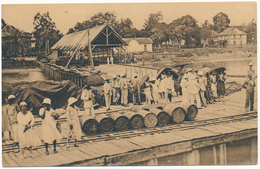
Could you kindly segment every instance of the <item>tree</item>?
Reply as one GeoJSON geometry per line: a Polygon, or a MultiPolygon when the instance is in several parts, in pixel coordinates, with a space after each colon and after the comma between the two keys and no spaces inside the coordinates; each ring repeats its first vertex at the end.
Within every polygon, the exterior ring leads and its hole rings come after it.
{"type": "Polygon", "coordinates": [[[160,10],[159,12],[155,13],[149,14],[149,16],[148,20],[145,20],[145,22],[144,26],[143,26],[146,31],[150,31],[154,28],[158,27],[158,26],[160,22],[161,21],[163,20],[163,16],[160,10]]]}
{"type": "Polygon", "coordinates": [[[4,22],[3,18],[1,24],[2,22],[1,26],[2,24],[2,29],[7,25],[5,21],[4,22]]]}
{"type": "Polygon", "coordinates": [[[135,28],[133,28],[133,24],[131,20],[132,19],[127,18],[125,19],[121,19],[121,21],[120,22],[116,22],[115,26],[114,27],[115,31],[119,33],[119,35],[123,37],[124,38],[136,37],[140,36],[140,32],[135,28]]]}
{"type": "Polygon", "coordinates": [[[177,20],[172,21],[169,25],[170,32],[169,35],[171,39],[176,41],[179,43],[179,47],[180,49],[180,44],[182,40],[185,40],[185,45],[188,47],[192,47],[199,46],[200,44],[200,30],[195,19],[191,16],[189,15],[185,15],[187,16],[182,16],[182,17],[177,19],[177,20]]]}
{"type": "Polygon", "coordinates": [[[50,50],[49,47],[54,45],[62,36],[62,35],[58,29],[57,31],[55,24],[52,20],[48,12],[41,15],[39,12],[34,16],[34,21],[33,23],[35,31],[34,30],[34,35],[36,39],[36,48],[39,50],[45,50],[45,54],[49,54],[50,50]]]}
{"type": "Polygon", "coordinates": [[[75,31],[79,31],[84,30],[88,28],[90,28],[101,25],[106,24],[108,24],[112,26],[113,27],[115,27],[116,23],[116,15],[112,12],[106,11],[108,12],[102,13],[104,12],[100,12],[94,15],[88,20],[81,22],[83,23],[79,22],[74,26],[74,28],[70,28],[70,31],[67,32],[72,32],[72,29],[75,31]]]}
{"type": "Polygon", "coordinates": [[[202,26],[200,30],[200,36],[203,41],[204,41],[203,46],[205,47],[207,41],[209,44],[209,41],[211,37],[211,31],[212,29],[210,28],[214,27],[208,23],[208,21],[207,19],[203,25],[202,23],[202,26]]]}
{"type": "Polygon", "coordinates": [[[214,29],[216,31],[219,33],[223,31],[227,28],[229,27],[230,21],[230,20],[226,14],[222,12],[219,13],[213,17],[214,29]]]}
{"type": "Polygon", "coordinates": [[[29,41],[27,36],[17,29],[11,26],[10,25],[10,30],[7,31],[10,32],[3,37],[2,38],[2,48],[3,56],[14,57],[20,57],[27,53],[27,52],[30,48],[30,41],[29,41]]]}

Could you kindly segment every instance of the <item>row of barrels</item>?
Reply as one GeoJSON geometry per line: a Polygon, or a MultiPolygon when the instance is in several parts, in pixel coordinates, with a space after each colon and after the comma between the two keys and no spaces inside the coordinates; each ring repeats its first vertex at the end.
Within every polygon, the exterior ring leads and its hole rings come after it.
{"type": "Polygon", "coordinates": [[[56,81],[69,80],[73,82],[79,86],[80,87],[84,86],[83,85],[83,81],[86,76],[82,75],[79,73],[72,71],[61,66],[59,66],[55,64],[47,63],[43,63],[39,62],[41,68],[44,74],[46,74],[49,78],[50,79],[56,81]]]}
{"type": "Polygon", "coordinates": [[[194,120],[198,113],[198,108],[194,105],[178,105],[171,103],[170,104],[160,105],[136,105],[132,107],[130,111],[123,112],[113,112],[109,114],[99,114],[94,117],[86,116],[84,115],[79,117],[83,132],[87,134],[94,134],[98,132],[105,133],[110,132],[114,129],[118,131],[124,131],[130,128],[135,129],[139,129],[143,127],[151,128],[157,126],[161,127],[166,125],[170,123],[181,123],[185,120],[194,120]]]}

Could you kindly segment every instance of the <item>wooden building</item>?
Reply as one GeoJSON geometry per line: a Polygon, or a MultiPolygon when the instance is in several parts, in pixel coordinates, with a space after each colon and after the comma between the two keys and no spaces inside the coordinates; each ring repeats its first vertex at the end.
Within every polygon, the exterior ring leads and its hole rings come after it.
{"type": "Polygon", "coordinates": [[[126,47],[126,51],[131,53],[132,52],[152,52],[153,50],[152,46],[153,42],[151,38],[123,38],[123,40],[129,45],[126,47]]]}
{"type": "Polygon", "coordinates": [[[218,40],[227,40],[227,45],[230,46],[246,45],[247,43],[247,34],[244,32],[239,30],[235,27],[230,27],[226,29],[222,32],[218,34],[218,40]]]}
{"type": "Polygon", "coordinates": [[[125,51],[125,46],[127,45],[122,38],[111,26],[107,25],[97,26],[92,28],[76,32],[68,34],[62,37],[51,49],[57,52],[53,52],[55,56],[51,55],[52,59],[65,58],[69,58],[73,56],[75,60],[89,59],[90,53],[89,55],[90,50],[94,61],[99,61],[101,62],[106,60],[106,57],[110,56],[119,57],[114,55],[113,48],[117,50],[122,49],[125,51]]]}

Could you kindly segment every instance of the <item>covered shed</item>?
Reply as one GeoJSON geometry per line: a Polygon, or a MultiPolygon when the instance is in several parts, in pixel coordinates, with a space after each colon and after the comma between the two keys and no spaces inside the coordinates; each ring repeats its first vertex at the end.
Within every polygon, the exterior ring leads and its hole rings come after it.
{"type": "Polygon", "coordinates": [[[143,37],[145,38],[123,38],[123,39],[127,44],[128,46],[126,47],[126,51],[131,53],[132,52],[152,52],[153,50],[152,51],[152,46],[153,42],[151,38],[147,37],[143,37]]]}
{"type": "Polygon", "coordinates": [[[64,58],[68,57],[76,60],[89,59],[89,56],[92,56],[93,60],[102,62],[106,60],[106,57],[110,57],[112,56],[117,58],[115,59],[120,59],[114,55],[113,48],[117,50],[121,48],[125,51],[126,42],[122,38],[111,26],[107,25],[102,25],[98,26],[92,28],[76,32],[71,33],[64,36],[51,48],[54,51],[58,51],[52,53],[56,53],[56,58],[64,58]]]}

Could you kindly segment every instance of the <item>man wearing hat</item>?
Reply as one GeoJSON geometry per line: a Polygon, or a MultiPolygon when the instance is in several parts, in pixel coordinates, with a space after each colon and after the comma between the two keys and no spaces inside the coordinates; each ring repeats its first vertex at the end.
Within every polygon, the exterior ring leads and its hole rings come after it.
{"type": "Polygon", "coordinates": [[[138,77],[137,73],[134,73],[134,77],[131,83],[131,91],[133,98],[133,103],[134,105],[137,104],[136,101],[137,98],[138,100],[138,104],[141,104],[140,94],[140,90],[139,81],[137,77],[138,77]]]}
{"type": "Polygon", "coordinates": [[[77,142],[81,137],[81,132],[82,134],[81,127],[78,115],[78,109],[76,105],[75,104],[77,101],[77,99],[73,97],[71,97],[68,99],[68,103],[66,111],[67,120],[69,125],[68,128],[69,131],[67,139],[67,148],[69,148],[69,140],[71,136],[75,141],[74,143],[74,147],[78,147],[77,142]]]}
{"type": "Polygon", "coordinates": [[[248,79],[244,82],[245,83],[241,86],[246,89],[246,95],[245,110],[247,112],[249,107],[250,107],[250,111],[253,111],[254,109],[254,93],[255,83],[253,79],[252,78],[253,75],[252,74],[248,74],[248,79]]]}
{"type": "Polygon", "coordinates": [[[173,76],[172,76],[170,71],[168,72],[167,73],[165,81],[165,87],[166,89],[165,94],[165,98],[166,102],[172,102],[173,92],[174,85],[173,76]]]}
{"type": "Polygon", "coordinates": [[[62,139],[62,137],[56,126],[57,123],[53,116],[51,115],[55,113],[55,112],[51,107],[51,99],[47,98],[45,98],[42,103],[42,107],[39,111],[39,114],[42,119],[42,133],[43,139],[45,143],[45,147],[46,151],[45,154],[49,156],[48,145],[53,143],[54,148],[53,153],[57,153],[56,147],[57,141],[62,139]]]}
{"type": "Polygon", "coordinates": [[[112,88],[112,104],[116,105],[116,103],[117,105],[120,97],[120,92],[119,81],[119,77],[115,75],[114,77],[113,75],[112,88]]]}
{"type": "Polygon", "coordinates": [[[84,101],[84,108],[86,112],[86,114],[90,116],[94,116],[94,112],[92,100],[93,100],[94,94],[92,93],[91,86],[89,85],[85,85],[82,90],[81,99],[82,100],[84,101]]]}
{"type": "Polygon", "coordinates": [[[128,87],[126,78],[126,74],[124,72],[121,76],[120,82],[121,96],[121,105],[123,105],[127,107],[128,105],[128,87]]]}
{"type": "Polygon", "coordinates": [[[103,88],[105,100],[107,110],[110,110],[111,100],[111,94],[112,90],[111,92],[112,88],[110,82],[109,84],[110,79],[106,78],[108,79],[105,79],[104,86],[104,90],[103,88]]]}
{"type": "Polygon", "coordinates": [[[207,81],[204,75],[201,71],[198,71],[197,75],[198,75],[199,91],[199,95],[201,99],[202,103],[203,106],[206,107],[207,107],[207,105],[206,101],[205,96],[207,81]]]}
{"type": "Polygon", "coordinates": [[[18,146],[19,147],[18,139],[18,135],[17,130],[18,132],[17,123],[17,115],[20,111],[20,109],[17,103],[15,103],[15,101],[16,97],[13,95],[9,95],[7,100],[8,104],[6,106],[7,114],[9,118],[10,122],[11,130],[10,135],[10,139],[11,137],[14,141],[14,146],[18,146]]]}
{"type": "Polygon", "coordinates": [[[253,68],[253,63],[249,63],[249,68],[247,72],[247,75],[251,74],[252,75],[252,79],[253,79],[257,76],[255,76],[255,72],[253,68]]]}
{"type": "Polygon", "coordinates": [[[186,73],[183,77],[181,81],[181,84],[180,84],[182,88],[182,104],[184,105],[190,103],[190,96],[188,88],[189,83],[188,80],[188,74],[186,73]]]}

